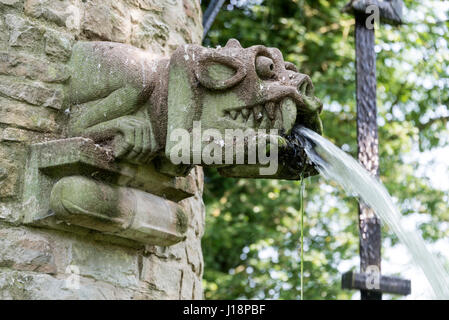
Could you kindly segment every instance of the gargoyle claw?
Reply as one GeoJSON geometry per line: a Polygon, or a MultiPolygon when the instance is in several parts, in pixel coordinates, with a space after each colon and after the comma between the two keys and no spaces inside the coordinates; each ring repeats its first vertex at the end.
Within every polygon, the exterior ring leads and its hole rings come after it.
{"type": "Polygon", "coordinates": [[[120,133],[116,138],[114,152],[116,158],[125,159],[131,162],[139,164],[144,164],[148,162],[152,155],[151,134],[151,128],[150,124],[143,120],[133,117],[123,117],[120,120],[117,128],[120,133]]]}

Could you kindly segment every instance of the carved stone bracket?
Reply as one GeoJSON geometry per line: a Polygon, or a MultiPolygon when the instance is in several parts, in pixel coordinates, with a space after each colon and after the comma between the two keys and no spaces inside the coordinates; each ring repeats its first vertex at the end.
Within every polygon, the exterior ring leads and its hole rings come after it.
{"type": "Polygon", "coordinates": [[[187,226],[187,215],[177,202],[194,194],[192,187],[194,183],[192,176],[182,177],[170,177],[157,172],[152,165],[142,166],[113,161],[107,149],[95,144],[92,140],[84,138],[71,138],[40,143],[32,145],[26,172],[24,192],[24,222],[36,225],[66,230],[76,231],[75,226],[148,244],[166,246],[174,244],[184,239],[187,226]]]}

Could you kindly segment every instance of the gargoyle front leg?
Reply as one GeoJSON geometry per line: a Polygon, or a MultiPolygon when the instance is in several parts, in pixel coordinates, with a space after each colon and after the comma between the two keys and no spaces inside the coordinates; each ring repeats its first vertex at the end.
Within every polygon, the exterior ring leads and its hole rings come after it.
{"type": "Polygon", "coordinates": [[[97,142],[114,138],[113,149],[115,158],[122,158],[134,163],[141,164],[146,163],[154,157],[158,149],[156,141],[153,134],[150,119],[129,114],[135,113],[143,104],[140,91],[131,88],[122,88],[115,91],[105,98],[96,102],[84,111],[72,121],[70,128],[71,136],[77,135],[91,138],[97,142]]]}
{"type": "Polygon", "coordinates": [[[95,140],[104,140],[111,137],[114,137],[113,148],[115,158],[122,158],[134,163],[141,164],[146,163],[152,159],[157,151],[156,142],[153,135],[150,121],[134,116],[125,116],[99,124],[87,129],[85,135],[91,137],[95,140]]]}

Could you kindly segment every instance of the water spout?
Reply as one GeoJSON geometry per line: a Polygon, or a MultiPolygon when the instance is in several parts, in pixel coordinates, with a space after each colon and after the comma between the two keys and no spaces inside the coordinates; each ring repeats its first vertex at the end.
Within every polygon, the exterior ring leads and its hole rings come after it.
{"type": "Polygon", "coordinates": [[[424,240],[416,230],[410,230],[405,227],[404,218],[394,204],[392,199],[385,187],[354,159],[336,146],[318,134],[304,127],[294,127],[292,135],[321,174],[328,179],[336,181],[351,195],[359,197],[372,208],[380,219],[393,231],[408,250],[416,264],[420,267],[432,288],[436,299],[449,299],[449,275],[441,263],[426,247],[424,240]]]}

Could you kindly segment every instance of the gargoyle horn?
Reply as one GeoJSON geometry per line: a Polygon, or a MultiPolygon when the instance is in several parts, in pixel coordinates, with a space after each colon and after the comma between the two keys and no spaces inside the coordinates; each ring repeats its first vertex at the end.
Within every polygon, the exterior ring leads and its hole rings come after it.
{"type": "Polygon", "coordinates": [[[237,39],[232,38],[228,40],[225,47],[229,48],[233,48],[242,49],[242,47],[240,43],[237,39]]]}

